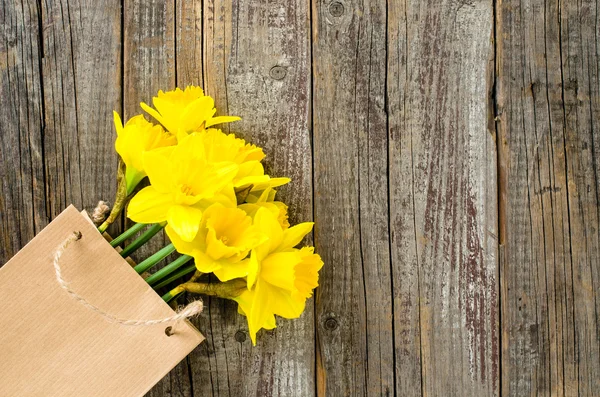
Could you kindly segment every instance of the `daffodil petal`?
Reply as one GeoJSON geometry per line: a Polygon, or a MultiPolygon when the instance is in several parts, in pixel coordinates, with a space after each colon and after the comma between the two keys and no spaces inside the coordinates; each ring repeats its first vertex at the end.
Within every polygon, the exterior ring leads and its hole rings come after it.
{"type": "Polygon", "coordinates": [[[249,260],[245,260],[235,263],[224,263],[224,261],[221,261],[221,265],[219,269],[213,271],[216,276],[217,276],[220,281],[225,282],[237,278],[242,278],[248,276],[249,260]]]}
{"type": "Polygon", "coordinates": [[[169,208],[167,216],[167,222],[180,237],[183,240],[189,242],[193,240],[198,231],[202,217],[202,211],[196,207],[178,205],[174,205],[169,208]]]}
{"type": "Polygon", "coordinates": [[[270,187],[278,187],[289,183],[290,181],[291,183],[291,178],[285,177],[278,177],[274,178],[271,178],[269,183],[270,187]]]}
{"type": "MultiPolygon", "coordinates": [[[[266,244],[268,243],[269,251],[271,251],[278,247],[281,243],[283,238],[283,234],[281,226],[276,217],[272,212],[265,208],[259,208],[256,213],[254,217],[254,223],[259,229],[259,231],[268,236],[269,240],[266,244]]],[[[262,260],[262,256],[257,259],[262,260]]]]}
{"type": "Polygon", "coordinates": [[[187,132],[191,132],[196,131],[201,128],[202,125],[213,116],[216,111],[214,107],[214,100],[208,96],[204,96],[199,98],[198,98],[189,104],[181,114],[179,128],[187,132]]]}
{"type": "Polygon", "coordinates": [[[172,148],[166,148],[164,149],[159,149],[145,152],[143,156],[144,162],[144,168],[150,180],[151,185],[158,191],[165,193],[170,192],[174,190],[173,181],[173,174],[171,164],[168,157],[165,155],[172,152],[172,148]]]}
{"type": "Polygon", "coordinates": [[[206,128],[219,124],[232,122],[237,121],[242,119],[240,117],[232,116],[217,116],[219,117],[214,117],[208,120],[205,124],[206,128]]]}
{"type": "Polygon", "coordinates": [[[176,133],[174,133],[177,138],[178,141],[180,142],[186,139],[189,135],[187,132],[180,128],[178,128],[176,133]]]}
{"type": "Polygon", "coordinates": [[[261,261],[260,277],[270,284],[290,291],[291,292],[295,290],[294,282],[295,278],[295,266],[302,262],[302,259],[298,250],[287,252],[279,252],[271,254],[261,261]]]}
{"type": "Polygon", "coordinates": [[[246,290],[241,294],[232,299],[238,303],[238,312],[246,317],[251,310],[254,293],[254,291],[246,290]]]}
{"type": "Polygon", "coordinates": [[[212,273],[218,271],[222,265],[200,250],[194,250],[194,258],[196,267],[200,272],[205,273],[212,273]]]}
{"type": "Polygon", "coordinates": [[[274,187],[276,187],[284,185],[290,182],[291,180],[290,178],[284,177],[280,177],[276,178],[271,178],[267,180],[256,183],[253,187],[252,191],[259,191],[274,187]]]}
{"type": "Polygon", "coordinates": [[[128,207],[127,214],[128,217],[135,222],[142,223],[157,223],[167,221],[167,215],[172,204],[172,200],[171,195],[158,192],[154,187],[148,186],[137,193],[131,200],[128,207]]]}
{"type": "Polygon", "coordinates": [[[231,208],[235,208],[237,204],[237,200],[233,186],[230,185],[223,188],[221,191],[211,198],[211,201],[222,204],[225,207],[231,208]]]}
{"type": "Polygon", "coordinates": [[[255,250],[252,250],[250,256],[248,263],[247,287],[246,288],[251,289],[255,283],[257,279],[259,268],[259,264],[257,259],[257,255],[255,250]]]}
{"type": "MultiPolygon", "coordinates": [[[[254,294],[254,291],[246,291],[232,300],[236,301],[238,304],[238,313],[242,315],[247,317],[246,313],[250,312],[254,294]]],[[[276,320],[274,314],[269,314],[266,318],[262,328],[269,330],[276,328],[276,320]]]]}
{"type": "Polygon", "coordinates": [[[270,314],[270,315],[266,317],[265,321],[263,324],[262,328],[268,330],[270,330],[276,328],[276,320],[274,315],[270,314]]]}
{"type": "Polygon", "coordinates": [[[269,308],[272,300],[270,293],[272,288],[269,287],[267,283],[265,283],[259,279],[256,284],[251,309],[247,316],[249,328],[249,332],[253,345],[256,345],[256,334],[264,325],[269,324],[269,315],[273,315],[269,308]]]}
{"type": "Polygon", "coordinates": [[[164,119],[160,114],[160,113],[143,102],[140,103],[141,108],[145,111],[168,130],[170,131],[167,125],[164,124],[165,120],[164,119]]]}
{"type": "Polygon", "coordinates": [[[196,268],[203,273],[210,273],[221,266],[211,258],[206,255],[203,251],[205,248],[204,242],[199,233],[196,239],[191,242],[184,241],[173,229],[170,225],[166,225],[165,230],[169,238],[179,253],[189,255],[194,257],[196,268]]]}
{"type": "Polygon", "coordinates": [[[237,188],[247,185],[252,185],[251,191],[253,191],[255,186],[268,186],[268,182],[271,181],[267,175],[253,176],[239,177],[239,173],[234,180],[234,186],[237,188]]]}
{"type": "Polygon", "coordinates": [[[116,130],[117,136],[119,136],[123,130],[123,124],[121,119],[119,115],[116,111],[113,111],[113,117],[116,130]]]}
{"type": "Polygon", "coordinates": [[[272,286],[268,286],[269,291],[268,294],[271,304],[270,308],[275,314],[288,319],[292,319],[300,317],[305,308],[305,299],[295,299],[290,292],[286,290],[272,286]]]}
{"type": "Polygon", "coordinates": [[[169,239],[179,253],[187,255],[193,256],[196,250],[196,244],[193,242],[188,242],[183,240],[175,231],[170,225],[165,226],[165,231],[169,239]]]}
{"type": "Polygon", "coordinates": [[[283,232],[283,239],[281,244],[278,250],[285,250],[294,247],[299,244],[306,235],[311,232],[314,222],[305,222],[294,226],[287,229],[283,232]]]}

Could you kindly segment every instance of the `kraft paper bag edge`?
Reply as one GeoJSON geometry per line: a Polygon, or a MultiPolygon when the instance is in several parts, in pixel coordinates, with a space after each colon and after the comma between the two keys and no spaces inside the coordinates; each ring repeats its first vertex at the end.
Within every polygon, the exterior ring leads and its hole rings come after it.
{"type": "MultiPolygon", "coordinates": [[[[202,339],[200,343],[205,340],[205,338],[203,334],[198,330],[192,322],[187,319],[185,320],[184,320],[194,331],[198,332],[199,335],[202,339]]],[[[90,224],[95,226],[87,211],[83,209],[80,213],[90,224]]],[[[72,204],[68,207],[72,207],[76,209],[77,208],[72,205],[72,204]]],[[[133,260],[130,262],[134,263],[133,260]]],[[[126,262],[130,263],[126,260],[126,262]]]]}
{"type": "MultiPolygon", "coordinates": [[[[186,325],[180,325],[177,327],[185,327],[187,330],[192,332],[195,336],[196,341],[191,346],[188,338],[187,346],[189,346],[189,350],[185,354],[181,354],[177,360],[177,362],[172,362],[171,361],[172,365],[165,363],[170,362],[166,359],[164,362],[160,360],[160,364],[155,368],[154,375],[152,375],[152,380],[142,381],[136,381],[135,377],[131,379],[131,383],[137,383],[137,388],[135,394],[120,394],[120,392],[109,394],[102,392],[102,384],[94,395],[143,395],[148,391],[176,366],[179,361],[184,359],[188,354],[204,340],[204,338],[200,331],[195,328],[191,322],[185,321],[186,325]],[[143,393],[139,394],[137,393],[143,391],[143,393]],[[160,370],[160,374],[158,373],[160,370]]],[[[91,228],[87,232],[88,236],[93,231],[97,233],[93,224],[90,224],[87,215],[82,214],[72,205],[70,205],[48,225],[43,229],[16,254],[7,263],[16,257],[18,258],[20,252],[25,251],[31,253],[32,250],[35,251],[35,247],[31,247],[32,244],[36,244],[36,238],[40,236],[44,237],[44,232],[53,222],[58,221],[68,221],[70,217],[77,216],[83,218],[87,224],[91,228]]],[[[159,305],[168,308],[169,313],[173,314],[175,313],[161,298],[160,300],[160,296],[156,295],[157,299],[151,298],[160,303],[159,305]]],[[[3,266],[0,269],[0,282],[2,282],[2,278],[9,273],[7,268],[3,266]]],[[[49,251],[45,251],[40,255],[44,261],[48,261],[48,257],[51,256],[48,248],[45,249],[49,251]]],[[[129,272],[133,272],[129,264],[123,259],[119,257],[121,261],[122,266],[126,266],[129,270],[129,272]]],[[[102,236],[98,232],[98,236],[92,236],[96,239],[97,238],[102,238],[103,242],[112,250],[113,248],[106,242],[102,236]]],[[[49,235],[47,230],[47,237],[53,236],[53,240],[57,240],[56,231],[53,228],[55,234],[49,235]]],[[[165,347],[164,349],[167,357],[170,353],[171,356],[178,353],[172,353],[165,347]]],[[[65,235],[69,235],[68,234],[65,229],[68,229],[68,226],[62,225],[62,229],[59,230],[65,230],[65,235]]],[[[128,346],[133,352],[137,348],[134,346],[128,346]]],[[[3,378],[2,375],[3,370],[0,370],[0,378],[3,378]]],[[[43,394],[46,395],[58,395],[60,394],[49,393],[51,394],[43,394]]],[[[61,393],[60,395],[72,395],[67,393],[61,393]]],[[[140,276],[135,273],[134,274],[135,278],[140,276]]],[[[47,279],[43,279],[44,283],[48,281],[47,279]]],[[[67,293],[65,291],[59,290],[65,294],[67,293]]],[[[165,337],[164,332],[162,335],[163,339],[165,337]]],[[[5,365],[9,364],[8,362],[4,362],[5,365]]],[[[4,380],[8,379],[10,382],[10,379],[5,377],[4,380]]],[[[52,282],[57,282],[53,278],[52,282]]],[[[37,243],[40,243],[40,240],[37,240],[37,243]]],[[[49,267],[52,267],[51,262],[49,267]]],[[[79,302],[73,302],[76,303],[79,305],[79,302]]],[[[140,357],[137,357],[139,362],[140,357]]],[[[29,395],[27,394],[19,394],[22,395],[29,395]]],[[[45,301],[43,304],[47,304],[45,301]]],[[[44,325],[43,323],[38,325],[44,325]]],[[[128,389],[125,386],[124,389],[128,389]]],[[[0,390],[3,389],[1,386],[0,390]]],[[[25,258],[28,260],[30,258],[25,258]]],[[[97,320],[98,322],[101,320],[97,320]]]]}

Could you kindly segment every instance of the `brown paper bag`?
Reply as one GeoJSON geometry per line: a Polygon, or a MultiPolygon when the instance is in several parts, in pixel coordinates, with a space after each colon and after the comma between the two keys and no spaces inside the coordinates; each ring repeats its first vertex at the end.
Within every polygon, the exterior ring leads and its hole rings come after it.
{"type": "Polygon", "coordinates": [[[150,320],[173,316],[174,312],[106,241],[89,221],[71,205],[0,269],[0,397],[20,396],[142,396],[202,341],[203,337],[190,323],[182,322],[176,326],[174,335],[168,336],[165,332],[166,327],[174,324],[160,324],[149,326],[129,326],[112,323],[75,300],[57,284],[52,260],[56,249],[73,231],[81,231],[82,239],[70,245],[60,260],[63,276],[71,288],[92,304],[120,318],[139,320],[150,320]]]}

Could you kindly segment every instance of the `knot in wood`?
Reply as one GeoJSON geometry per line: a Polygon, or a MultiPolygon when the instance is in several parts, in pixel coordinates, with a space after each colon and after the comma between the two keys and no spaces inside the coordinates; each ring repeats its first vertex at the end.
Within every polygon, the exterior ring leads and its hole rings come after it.
{"type": "Polygon", "coordinates": [[[275,80],[281,80],[285,77],[287,73],[286,68],[285,68],[281,66],[275,66],[270,69],[270,77],[274,79],[275,80]]]}
{"type": "Polygon", "coordinates": [[[341,2],[337,1],[333,1],[329,6],[329,12],[332,16],[336,17],[340,17],[343,15],[344,11],[344,6],[341,2]]]}
{"type": "Polygon", "coordinates": [[[339,325],[337,320],[335,318],[331,317],[327,319],[326,318],[325,325],[324,323],[326,329],[330,331],[332,331],[338,328],[339,325]]]}
{"type": "Polygon", "coordinates": [[[246,334],[244,331],[240,330],[238,330],[235,334],[235,340],[240,343],[241,343],[245,342],[246,338],[246,334]]]}

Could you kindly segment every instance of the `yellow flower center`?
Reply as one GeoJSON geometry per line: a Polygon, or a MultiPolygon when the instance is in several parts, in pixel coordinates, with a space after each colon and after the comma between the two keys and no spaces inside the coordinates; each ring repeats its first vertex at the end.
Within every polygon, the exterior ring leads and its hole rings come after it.
{"type": "Polygon", "coordinates": [[[194,193],[192,187],[187,185],[183,184],[180,189],[183,194],[187,196],[194,195],[194,193]]]}
{"type": "Polygon", "coordinates": [[[225,208],[221,206],[215,206],[208,209],[204,214],[206,221],[205,220],[206,235],[205,239],[207,255],[215,260],[226,259],[232,263],[238,262],[247,256],[249,251],[260,243],[262,237],[252,225],[252,219],[242,210],[235,208],[225,208]]]}

